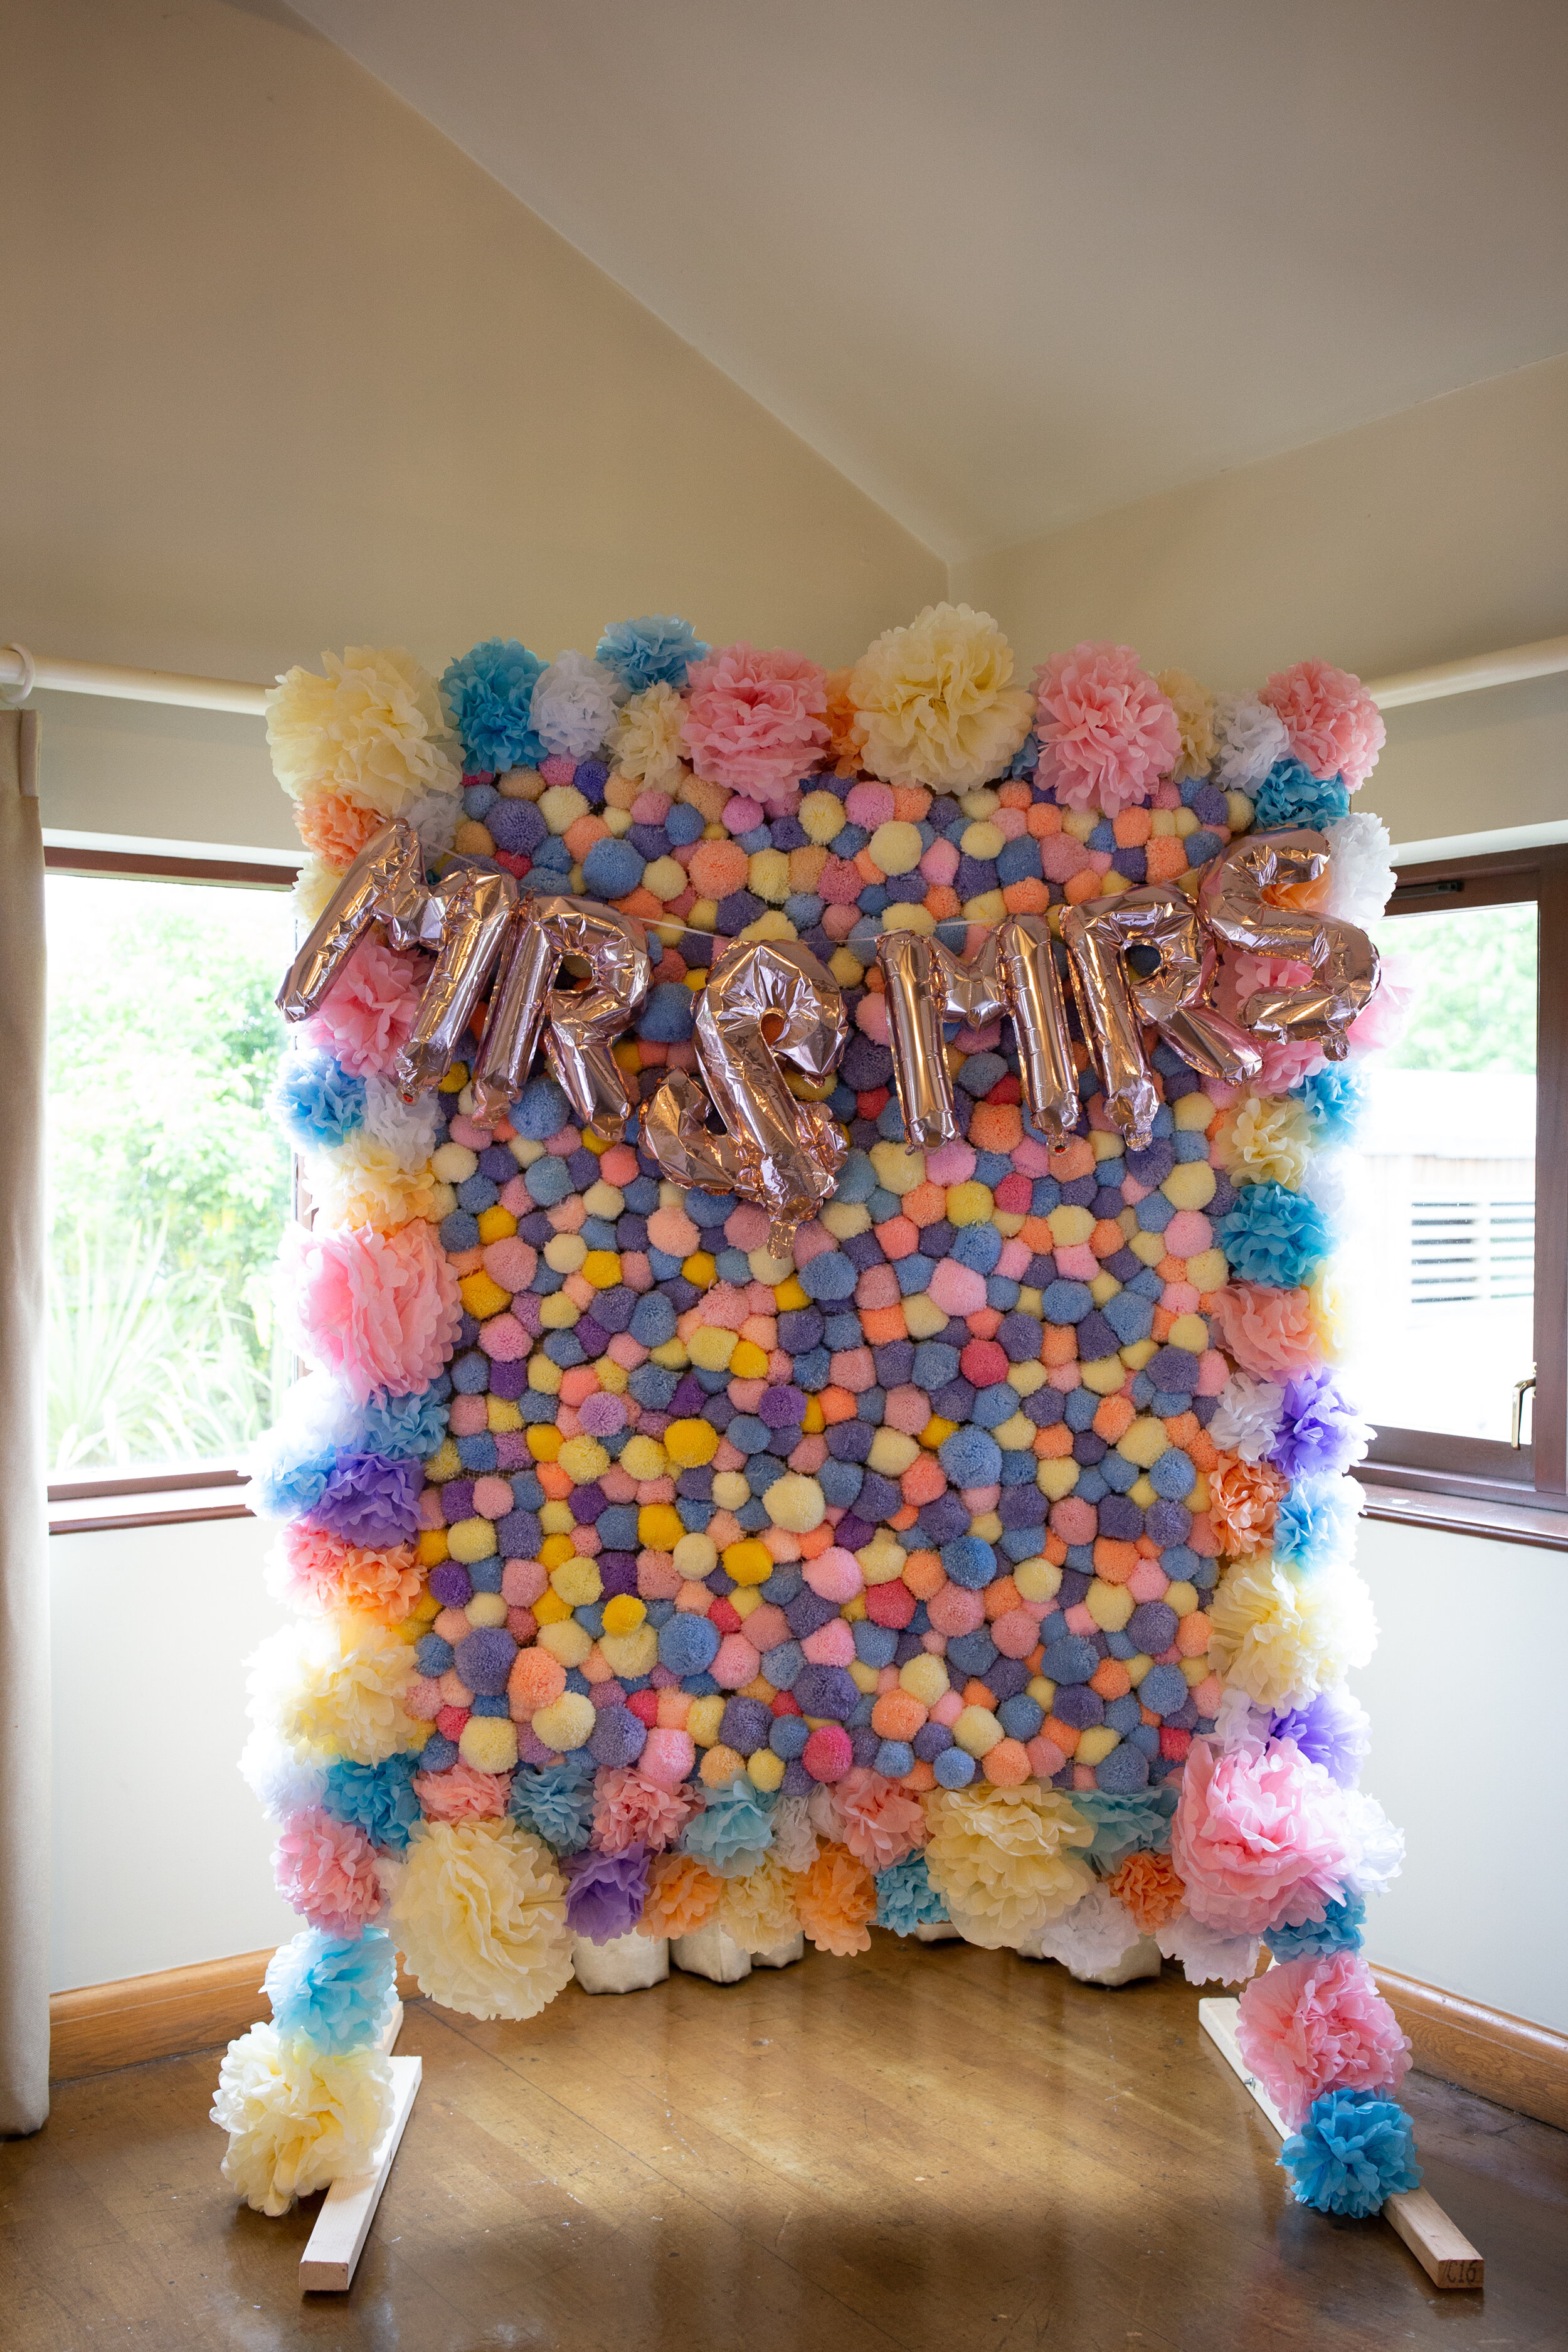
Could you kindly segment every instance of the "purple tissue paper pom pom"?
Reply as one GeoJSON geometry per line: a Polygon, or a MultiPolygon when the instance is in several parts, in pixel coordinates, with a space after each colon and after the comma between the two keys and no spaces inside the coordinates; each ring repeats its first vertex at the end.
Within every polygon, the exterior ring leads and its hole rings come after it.
{"type": "Polygon", "coordinates": [[[310,1523],[342,1540],[369,1548],[387,1548],[414,1538],[419,1531],[419,1500],[423,1481],[423,1466],[417,1459],[392,1459],[374,1454],[339,1454],[321,1496],[310,1515],[310,1523]]]}
{"type": "Polygon", "coordinates": [[[1335,1475],[1363,1456],[1372,1433],[1340,1390],[1332,1374],[1324,1369],[1298,1375],[1285,1389],[1279,1433],[1270,1456],[1289,1478],[1295,1479],[1314,1474],[1335,1475]]]}
{"type": "Polygon", "coordinates": [[[633,1931],[642,1915],[647,1897],[648,1857],[642,1844],[634,1844],[615,1854],[587,1850],[564,1861],[562,1865],[567,1883],[566,1921],[573,1933],[584,1937],[596,1945],[606,1943],[633,1931]]]}
{"type": "Polygon", "coordinates": [[[1325,1768],[1340,1787],[1353,1787],[1370,1746],[1370,1721],[1363,1706],[1343,1688],[1321,1691],[1305,1706],[1273,1719],[1272,1730],[1274,1738],[1293,1740],[1304,1758],[1325,1768]]]}

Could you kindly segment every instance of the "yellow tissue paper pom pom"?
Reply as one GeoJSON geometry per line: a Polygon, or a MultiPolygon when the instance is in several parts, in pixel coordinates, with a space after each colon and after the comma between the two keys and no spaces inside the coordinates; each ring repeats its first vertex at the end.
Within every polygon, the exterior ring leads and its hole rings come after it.
{"type": "Polygon", "coordinates": [[[1348,1672],[1367,1664],[1375,1644],[1376,1627],[1368,1588],[1352,1567],[1333,1562],[1299,1580],[1270,1558],[1259,1557],[1237,1562],[1224,1579],[1209,1603],[1210,1663],[1230,1685],[1245,1692],[1257,1706],[1278,1712],[1307,1702],[1320,1688],[1342,1682],[1348,1672]]]}
{"type": "Polygon", "coordinates": [[[1015,1944],[1073,1906],[1094,1882],[1089,1866],[1073,1849],[1089,1847],[1094,1832],[1061,1792],[1031,1782],[1017,1787],[982,1787],[958,1791],[934,1791],[922,1800],[931,1836],[926,1849],[930,1882],[941,1893],[966,1940],[990,1948],[1015,1944]]]}
{"type": "Polygon", "coordinates": [[[772,1853],[749,1874],[722,1880],[718,1908],[718,1923],[743,1950],[753,1954],[773,1951],[792,1940],[799,1929],[794,1875],[772,1853]]]}
{"type": "MultiPolygon", "coordinates": [[[[416,1219],[434,1217],[437,1183],[427,1167],[409,1170],[387,1143],[362,1130],[342,1148],[314,1155],[310,1163],[310,1187],[319,1222],[339,1230],[368,1225],[382,1233],[391,1233],[416,1219]]],[[[491,1315],[508,1303],[509,1294],[502,1293],[491,1315]]]]}
{"type": "Polygon", "coordinates": [[[1027,736],[1035,708],[1028,691],[1011,684],[1015,661],[1009,643],[991,615],[945,602],[925,608],[909,626],[888,631],[873,642],[852,672],[848,692],[865,738],[864,764],[874,775],[948,789],[982,784],[1005,772],[1027,736]]]}
{"type": "Polygon", "coordinates": [[[1189,674],[1175,667],[1161,670],[1154,681],[1175,709],[1181,750],[1173,777],[1178,782],[1195,776],[1206,775],[1213,761],[1215,747],[1213,722],[1215,700],[1209,690],[1189,674]]]}
{"type": "Polygon", "coordinates": [[[230,2135],[221,2171],[253,2210],[274,2218],[287,2212],[296,2198],[368,2170],[374,2149],[391,2121],[393,2101],[390,2063],[380,2050],[370,2047],[331,2056],[300,2036],[281,2037],[271,2023],[258,2023],[230,2043],[222,2063],[210,2118],[230,2135]]]}
{"type": "Polygon", "coordinates": [[[571,1939],[565,1925],[565,1888],[547,1846],[507,1820],[457,1823],[424,1822],[414,1832],[392,1904],[391,1922],[397,1943],[422,1991],[449,2008],[481,2018],[527,2019],[541,2011],[571,1979],[571,1939]]]}
{"type": "Polygon", "coordinates": [[[1223,1115],[1215,1139],[1215,1158],[1236,1183],[1273,1181],[1290,1189],[1300,1189],[1310,1150],[1309,1115],[1304,1105],[1284,1098],[1262,1098],[1249,1093],[1223,1115]]]}
{"type": "MultiPolygon", "coordinates": [[[[563,1753],[584,1747],[595,1727],[595,1712],[591,1700],[583,1693],[568,1691],[548,1706],[536,1711],[531,1720],[534,1733],[545,1746],[563,1753]]],[[[574,1627],[574,1631],[585,1634],[586,1628],[574,1627]]]]}
{"type": "Polygon", "coordinates": [[[323,654],[324,676],[292,667],[267,697],[268,740],[276,776],[291,798],[328,789],[352,793],[387,819],[402,814],[428,792],[457,793],[460,783],[460,764],[437,682],[403,649],[349,646],[341,656],[323,654]]]}
{"type": "Polygon", "coordinates": [[[291,1748],[321,1761],[340,1757],[363,1764],[376,1764],[408,1746],[412,1728],[402,1698],[414,1672],[413,1653],[398,1634],[370,1618],[342,1614],[289,1624],[269,1638],[252,1659],[249,1679],[252,1720],[273,1728],[291,1748]]]}
{"type": "Polygon", "coordinates": [[[661,682],[631,698],[617,714],[606,744],[619,772],[654,790],[671,791],[680,781],[684,772],[680,749],[681,730],[686,713],[685,700],[671,686],[661,682]]]}

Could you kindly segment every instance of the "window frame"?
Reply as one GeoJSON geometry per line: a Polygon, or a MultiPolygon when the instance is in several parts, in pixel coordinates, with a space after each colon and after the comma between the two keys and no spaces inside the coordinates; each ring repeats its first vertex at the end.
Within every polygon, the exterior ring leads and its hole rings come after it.
{"type": "MultiPolygon", "coordinates": [[[[1371,1488],[1400,1488],[1413,1496],[1442,1496],[1472,1507],[1471,1523],[1482,1531],[1488,1506],[1562,1514],[1568,1506],[1568,843],[1397,866],[1390,915],[1443,912],[1488,906],[1534,903],[1538,913],[1534,1307],[1535,1386],[1529,1444],[1517,1449],[1498,1441],[1380,1425],[1359,1475],[1371,1488]]],[[[1373,1516],[1401,1517],[1373,1496],[1373,1516]]],[[[1415,1524],[1433,1524],[1430,1507],[1409,1513],[1415,1524]]]]}

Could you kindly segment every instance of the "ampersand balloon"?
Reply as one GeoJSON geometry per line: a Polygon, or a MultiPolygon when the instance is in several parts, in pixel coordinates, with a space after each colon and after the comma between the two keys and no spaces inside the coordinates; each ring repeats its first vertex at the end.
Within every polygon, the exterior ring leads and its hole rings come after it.
{"type": "Polygon", "coordinates": [[[1328,1060],[1345,1058],[1348,1032],[1376,990],[1380,970],[1378,952],[1366,933],[1342,919],[1298,906],[1281,905],[1268,894],[1292,891],[1321,877],[1328,868],[1331,850],[1322,833],[1300,827],[1257,835],[1236,843],[1209,872],[1200,892],[1200,906],[1207,922],[1224,942],[1255,955],[1307,964],[1312,976],[1303,986],[1267,988],[1251,993],[1241,1010],[1246,1027],[1264,1036],[1320,1041],[1328,1060]]]}

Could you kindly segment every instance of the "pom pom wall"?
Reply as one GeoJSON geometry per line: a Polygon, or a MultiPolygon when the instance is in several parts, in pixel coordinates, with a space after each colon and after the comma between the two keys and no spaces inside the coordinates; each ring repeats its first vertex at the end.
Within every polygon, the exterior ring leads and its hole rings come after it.
{"type": "MultiPolygon", "coordinates": [[[[310,1372],[257,1458],[252,1496],[281,1526],[273,1587],[303,1614],[257,1659],[247,1776],[279,1824],[278,1878],[306,1925],[268,1979],[276,2013],[230,2053],[214,2115],[231,2130],[230,2178],[260,2210],[363,2162],[386,2093],[375,2048],[392,1942],[428,1993],[480,2016],[532,2016],[570,1981],[573,1938],[684,1935],[713,1921],[757,1952],[796,1933],[837,1955],[946,1922],[969,1939],[1105,1971],[1146,1934],[1195,1981],[1241,1982],[1247,2058],[1292,2117],[1296,2194],[1353,2213],[1415,2176],[1395,2088],[1408,2054],[1361,1956],[1366,1901],[1399,1864],[1399,1838],[1357,1786],[1365,1721],[1342,1685],[1374,1637],[1352,1550],[1363,1429],[1339,1384],[1333,1163],[1354,1129],[1356,1058],[1387,1019],[1350,1030],[1350,1062],[1268,1038],[1254,1087],[1204,1079],[1163,1043],[1152,1051],[1161,1107],[1146,1148],[1125,1146],[1080,1048],[1082,1129],[1057,1150],[1027,1127],[1011,1030],[949,1028],[961,1139],[925,1153],[906,1145],[873,939],[884,928],[935,929],[964,953],[1010,911],[1047,916],[1155,880],[1191,893],[1234,837],[1266,824],[1324,827],[1333,856],[1317,903],[1364,925],[1387,896],[1387,835],[1350,805],[1383,740],[1377,711],[1353,678],[1313,661],[1222,698],[1115,646],[1081,644],[1022,682],[990,616],[942,604],[832,674],[795,653],[709,646],[661,615],[611,626],[591,659],[486,640],[434,681],[404,654],[360,648],[279,681],[269,735],[308,848],[300,907],[313,920],[356,851],[390,815],[408,818],[434,872],[450,851],[495,861],[521,887],[599,898],[647,923],[655,985],[615,1053],[637,1102],[694,1061],[694,1004],[726,939],[805,940],[846,993],[850,1043],[824,1097],[849,1145],[836,1192],[779,1261],[761,1208],[669,1185],[631,1126],[613,1146],[581,1129],[542,1065],[496,1125],[477,1125],[464,1065],[412,1108],[388,1085],[428,960],[368,940],[297,1040],[278,1097],[318,1213],[284,1247],[284,1300],[310,1372]]],[[[1227,955],[1215,992],[1222,1008],[1290,975],[1227,955]]]]}

